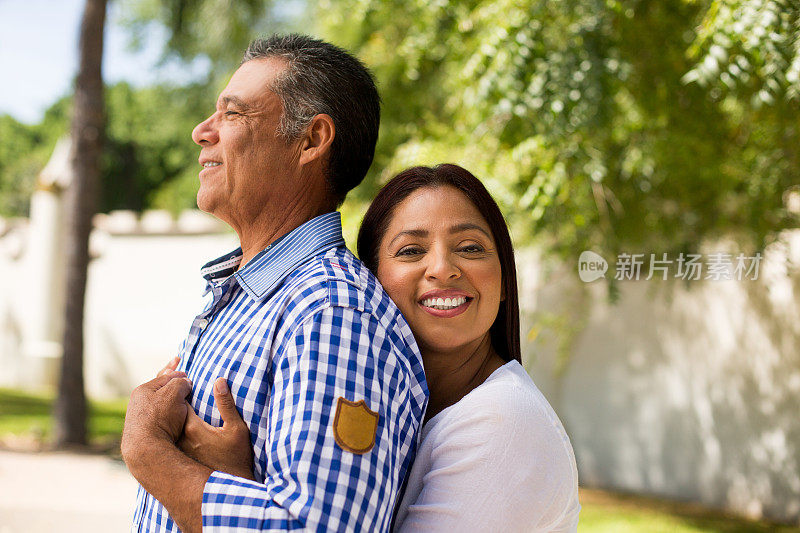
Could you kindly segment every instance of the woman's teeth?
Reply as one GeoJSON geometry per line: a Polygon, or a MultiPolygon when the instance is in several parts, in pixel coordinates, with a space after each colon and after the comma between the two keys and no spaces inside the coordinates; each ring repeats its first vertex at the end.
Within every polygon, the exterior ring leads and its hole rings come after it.
{"type": "Polygon", "coordinates": [[[453,309],[462,305],[467,301],[467,297],[458,297],[454,298],[429,298],[422,301],[421,304],[426,307],[441,310],[453,309]]]}

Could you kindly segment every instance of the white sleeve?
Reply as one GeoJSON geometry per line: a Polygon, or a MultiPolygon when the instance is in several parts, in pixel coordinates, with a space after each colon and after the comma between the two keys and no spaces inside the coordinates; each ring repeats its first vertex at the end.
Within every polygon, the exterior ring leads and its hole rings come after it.
{"type": "MultiPolygon", "coordinates": [[[[424,475],[422,490],[398,528],[401,533],[418,532],[455,531],[486,532],[576,531],[579,507],[578,500],[577,473],[571,448],[566,434],[544,399],[546,407],[528,402],[507,401],[514,393],[495,389],[498,395],[469,395],[456,405],[458,413],[449,413],[445,423],[435,426],[429,437],[434,438],[431,456],[431,470],[424,475]]],[[[528,394],[518,389],[517,393],[528,394]]]]}

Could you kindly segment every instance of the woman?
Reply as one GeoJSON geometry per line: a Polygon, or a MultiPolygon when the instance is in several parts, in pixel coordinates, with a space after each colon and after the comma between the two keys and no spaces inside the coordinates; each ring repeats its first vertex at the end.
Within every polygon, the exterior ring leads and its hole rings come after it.
{"type": "Polygon", "coordinates": [[[575,531],[579,512],[577,474],[572,447],[557,416],[520,364],[519,313],[514,259],[510,236],[499,208],[479,180],[463,168],[453,165],[411,168],[397,175],[381,190],[366,213],[358,238],[358,255],[374,273],[406,318],[421,350],[430,394],[422,440],[394,523],[398,531],[575,531]]]}
{"type": "MultiPolygon", "coordinates": [[[[371,269],[407,320],[422,353],[430,394],[421,441],[395,520],[395,530],[402,532],[468,531],[576,531],[579,510],[577,472],[570,442],[555,413],[520,364],[519,316],[515,266],[510,237],[500,210],[480,181],[462,167],[447,164],[434,167],[413,167],[397,175],[379,193],[365,215],[358,238],[359,257],[371,269]]],[[[181,448],[207,465],[252,478],[252,451],[245,425],[237,435],[220,430],[219,438],[186,439],[181,448]]],[[[195,433],[189,428],[204,425],[190,412],[183,435],[195,433]]]]}

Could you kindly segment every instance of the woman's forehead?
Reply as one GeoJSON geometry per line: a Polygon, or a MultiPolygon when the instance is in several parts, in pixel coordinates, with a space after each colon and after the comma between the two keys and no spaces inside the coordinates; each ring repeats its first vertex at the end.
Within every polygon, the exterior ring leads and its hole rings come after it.
{"type": "Polygon", "coordinates": [[[488,225],[478,209],[463,192],[449,185],[433,187],[423,187],[416,190],[398,204],[392,215],[390,223],[399,222],[403,224],[417,222],[437,222],[445,224],[459,224],[470,222],[484,226],[488,225]]]}
{"type": "Polygon", "coordinates": [[[462,191],[450,186],[440,186],[438,187],[425,187],[415,190],[394,209],[387,228],[387,233],[390,238],[402,233],[420,237],[427,237],[432,233],[457,234],[472,231],[478,231],[493,239],[489,225],[477,208],[462,191]]]}

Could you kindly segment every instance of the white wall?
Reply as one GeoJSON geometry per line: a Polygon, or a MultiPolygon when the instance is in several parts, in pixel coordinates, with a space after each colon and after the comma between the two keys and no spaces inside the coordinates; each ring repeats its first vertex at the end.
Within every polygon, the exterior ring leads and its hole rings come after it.
{"type": "Polygon", "coordinates": [[[546,284],[537,263],[525,260],[522,274],[527,311],[523,334],[537,323],[537,313],[553,312],[569,319],[559,325],[561,335],[569,335],[570,325],[578,330],[563,373],[553,376],[556,338],[551,328],[525,349],[529,371],[556,408],[572,439],[582,484],[662,495],[731,509],[743,514],[800,524],[800,271],[790,265],[800,265],[800,232],[786,235],[787,246],[776,246],[769,252],[758,281],[693,281],[683,285],[647,280],[620,282],[620,299],[616,305],[609,303],[603,282],[581,286],[576,269],[558,269],[546,284]]]}
{"type": "MultiPolygon", "coordinates": [[[[135,386],[149,379],[173,357],[186,334],[192,319],[203,307],[202,293],[206,283],[199,273],[201,265],[239,246],[233,232],[184,233],[177,227],[161,227],[155,232],[144,229],[134,219],[131,227],[111,233],[96,230],[92,237],[93,258],[89,268],[85,323],[85,380],[88,394],[95,397],[126,397],[135,386]]],[[[25,354],[23,348],[26,324],[36,318],[27,297],[36,281],[30,279],[25,259],[26,226],[22,224],[0,237],[0,372],[0,385],[37,389],[54,386],[59,361],[43,361],[25,354]]]]}
{"type": "Polygon", "coordinates": [[[85,373],[89,393],[98,396],[127,396],[135,386],[152,378],[177,353],[180,344],[187,334],[192,320],[203,308],[205,281],[198,272],[203,264],[239,246],[235,234],[228,234],[193,236],[170,235],[156,236],[116,236],[109,241],[101,257],[92,262],[87,290],[87,347],[85,373]]]}

